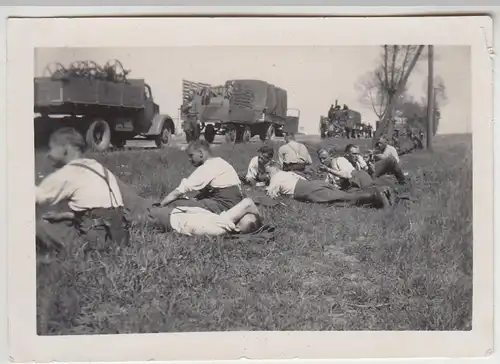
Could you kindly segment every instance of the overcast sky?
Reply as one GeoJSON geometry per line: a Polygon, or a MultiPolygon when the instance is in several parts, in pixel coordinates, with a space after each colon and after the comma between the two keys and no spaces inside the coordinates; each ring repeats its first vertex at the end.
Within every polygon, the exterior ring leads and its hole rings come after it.
{"type": "MultiPolygon", "coordinates": [[[[330,105],[338,99],[340,104],[346,103],[350,108],[360,111],[365,122],[373,123],[376,119],[371,106],[362,103],[356,85],[361,77],[375,68],[382,48],[372,46],[328,47],[324,46],[242,47],[227,46],[221,47],[202,47],[112,48],[38,48],[35,55],[35,74],[40,77],[48,63],[57,62],[67,65],[76,60],[92,60],[102,65],[110,59],[119,59],[127,69],[131,70],[130,78],[144,78],[151,86],[155,100],[160,106],[160,111],[176,118],[181,101],[182,79],[223,85],[227,79],[261,79],[288,90],[288,107],[301,109],[300,127],[304,133],[318,134],[319,117],[326,114],[330,105]]],[[[435,46],[435,75],[443,78],[447,91],[447,101],[443,108],[438,134],[471,133],[471,71],[470,48],[465,46],[435,46]]],[[[421,60],[408,81],[409,93],[417,99],[425,97],[427,81],[427,61],[421,60]]]]}

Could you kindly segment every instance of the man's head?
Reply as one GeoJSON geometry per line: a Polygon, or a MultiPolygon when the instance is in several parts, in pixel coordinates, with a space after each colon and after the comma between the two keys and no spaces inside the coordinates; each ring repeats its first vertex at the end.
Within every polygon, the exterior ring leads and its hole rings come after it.
{"type": "Polygon", "coordinates": [[[262,226],[262,222],[261,218],[257,215],[252,213],[248,213],[242,217],[237,223],[236,226],[239,230],[240,232],[245,234],[254,232],[262,226]]]}
{"type": "Polygon", "coordinates": [[[267,145],[260,147],[258,150],[259,155],[258,156],[259,162],[265,164],[272,160],[272,159],[274,156],[274,149],[270,146],[267,145]]]}
{"type": "Polygon", "coordinates": [[[207,160],[211,157],[211,152],[210,145],[207,141],[203,140],[197,140],[190,143],[186,150],[191,163],[196,167],[201,166],[207,160]]]}
{"type": "Polygon", "coordinates": [[[295,135],[293,133],[285,132],[284,135],[284,139],[286,143],[291,142],[289,141],[295,140],[295,135]]]}
{"type": "Polygon", "coordinates": [[[331,157],[330,153],[325,148],[321,148],[317,150],[317,155],[321,164],[326,165],[330,161],[331,157]]]}
{"type": "Polygon", "coordinates": [[[266,173],[268,173],[271,179],[276,173],[280,172],[280,168],[278,164],[274,161],[270,161],[270,162],[266,164],[265,169],[266,173]]]}
{"type": "Polygon", "coordinates": [[[49,148],[48,157],[56,168],[60,168],[70,162],[71,160],[79,158],[84,152],[86,148],[86,143],[83,137],[76,129],[69,127],[65,127],[60,129],[59,129],[52,133],[49,139],[49,148]]]}
{"type": "Polygon", "coordinates": [[[381,137],[380,138],[378,142],[379,145],[381,150],[384,150],[388,144],[388,140],[387,137],[383,136],[381,137]]]}
{"type": "Polygon", "coordinates": [[[356,163],[358,160],[360,155],[360,151],[359,147],[353,144],[348,144],[345,149],[345,158],[349,160],[352,163],[356,163]]]}

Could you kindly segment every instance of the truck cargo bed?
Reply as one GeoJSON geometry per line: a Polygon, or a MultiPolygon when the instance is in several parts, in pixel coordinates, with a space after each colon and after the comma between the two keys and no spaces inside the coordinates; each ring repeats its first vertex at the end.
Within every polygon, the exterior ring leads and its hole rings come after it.
{"type": "Polygon", "coordinates": [[[39,112],[45,110],[68,110],[74,108],[80,108],[84,106],[138,109],[142,109],[144,105],[145,84],[143,80],[130,80],[126,83],[118,83],[114,82],[81,78],[70,78],[59,80],[54,80],[49,77],[41,77],[34,80],[34,102],[35,112],[39,112]]]}

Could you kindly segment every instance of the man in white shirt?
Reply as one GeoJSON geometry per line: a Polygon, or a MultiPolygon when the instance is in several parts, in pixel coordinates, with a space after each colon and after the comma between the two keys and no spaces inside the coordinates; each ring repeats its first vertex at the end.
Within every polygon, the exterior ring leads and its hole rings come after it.
{"type": "Polygon", "coordinates": [[[179,207],[153,208],[150,211],[150,215],[165,231],[174,231],[183,235],[194,236],[219,236],[234,233],[241,233],[245,234],[254,232],[262,226],[262,222],[260,213],[255,204],[250,198],[245,198],[230,209],[219,214],[216,214],[200,207],[189,207],[177,206],[179,207]]]}
{"type": "Polygon", "coordinates": [[[381,151],[381,153],[374,155],[375,163],[370,166],[370,173],[373,178],[377,178],[383,175],[391,174],[395,176],[399,184],[406,184],[406,178],[400,164],[400,159],[396,148],[388,143],[388,139],[386,137],[382,136],[377,144],[381,151]]]}
{"type": "Polygon", "coordinates": [[[69,211],[49,211],[43,214],[36,223],[37,247],[44,249],[60,249],[72,243],[79,238],[83,238],[92,247],[97,247],[110,241],[127,244],[129,240],[128,222],[125,216],[122,195],[115,176],[106,168],[95,160],[82,157],[86,146],[83,136],[74,129],[65,127],[54,132],[49,138],[49,152],[48,156],[57,170],[46,177],[36,188],[36,203],[38,208],[46,205],[55,206],[62,202],[67,204],[69,211]]]}
{"type": "Polygon", "coordinates": [[[278,161],[280,166],[283,171],[295,171],[304,172],[307,166],[312,165],[312,160],[307,148],[304,144],[296,142],[294,134],[289,133],[285,133],[285,144],[279,148],[278,153],[278,161]]]}
{"type": "Polygon", "coordinates": [[[243,199],[241,188],[241,181],[236,171],[228,162],[221,158],[212,156],[209,144],[203,140],[197,140],[189,145],[186,151],[192,164],[197,168],[188,178],[184,178],[176,189],[171,192],[158,204],[162,207],[169,206],[187,206],[200,207],[217,214],[230,209],[243,199]],[[182,197],[191,192],[196,192],[199,194],[193,199],[184,199],[182,197]]]}
{"type": "Polygon", "coordinates": [[[405,177],[398,162],[391,156],[385,158],[374,163],[366,163],[360,152],[359,146],[348,144],[345,149],[344,157],[328,158],[324,151],[319,150],[318,154],[321,164],[320,168],[328,173],[328,177],[329,181],[341,189],[358,188],[364,189],[373,186],[376,179],[383,175],[390,174],[394,175],[400,184],[405,184],[405,177]]]}
{"type": "Polygon", "coordinates": [[[265,171],[265,166],[274,156],[274,150],[271,146],[265,145],[258,149],[259,155],[252,158],[250,162],[245,176],[240,179],[244,182],[253,185],[266,185],[269,181],[269,177],[265,171]]]}
{"type": "Polygon", "coordinates": [[[352,188],[359,188],[364,189],[372,187],[375,183],[367,171],[368,167],[366,162],[360,154],[358,149],[350,143],[346,148],[345,155],[334,158],[328,151],[321,147],[317,152],[320,163],[319,169],[328,173],[325,181],[342,190],[348,190],[352,188]]]}
{"type": "Polygon", "coordinates": [[[352,192],[341,191],[325,181],[316,180],[308,181],[303,177],[293,172],[280,170],[277,164],[271,162],[265,167],[271,178],[270,183],[267,189],[268,195],[272,198],[276,198],[280,196],[290,196],[299,201],[317,203],[334,203],[341,202],[353,205],[369,205],[378,208],[386,208],[390,206],[390,202],[388,198],[389,190],[381,187],[374,187],[370,190],[360,190],[352,192]]]}

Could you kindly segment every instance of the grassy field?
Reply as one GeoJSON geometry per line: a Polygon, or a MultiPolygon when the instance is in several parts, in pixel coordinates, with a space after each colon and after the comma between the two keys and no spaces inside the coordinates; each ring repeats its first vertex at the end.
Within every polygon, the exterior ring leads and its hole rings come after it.
{"type": "MultiPolygon", "coordinates": [[[[413,174],[413,181],[404,191],[416,199],[411,203],[400,203],[388,212],[361,208],[336,208],[286,201],[286,206],[260,207],[267,222],[277,227],[277,237],[270,241],[245,241],[221,239],[180,237],[172,234],[160,234],[137,228],[133,230],[133,245],[123,248],[113,248],[112,254],[84,253],[78,241],[53,264],[37,266],[37,306],[39,334],[101,334],[239,330],[471,330],[472,316],[472,144],[470,135],[436,137],[435,153],[418,152],[402,157],[403,168],[413,174]]],[[[125,181],[135,186],[141,195],[157,199],[169,192],[193,169],[183,151],[173,149],[118,152],[94,156],[125,181]]],[[[214,154],[224,157],[240,172],[244,170],[260,144],[224,145],[214,148],[214,154]]],[[[42,155],[37,155],[37,171],[46,174],[42,155]]],[[[313,151],[317,146],[312,139],[307,142],[313,151]]],[[[336,140],[334,145],[342,147],[347,141],[336,140]]]]}

